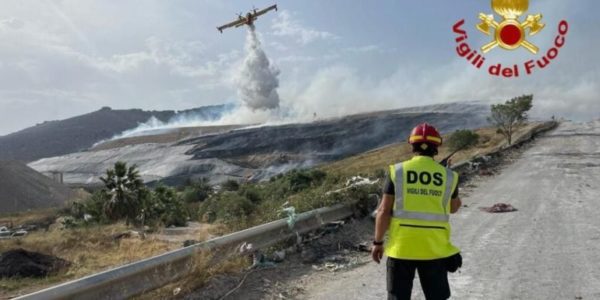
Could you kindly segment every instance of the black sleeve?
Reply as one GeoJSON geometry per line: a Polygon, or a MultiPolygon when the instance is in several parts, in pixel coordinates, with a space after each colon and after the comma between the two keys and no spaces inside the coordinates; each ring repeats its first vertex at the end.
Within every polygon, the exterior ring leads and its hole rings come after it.
{"type": "Polygon", "coordinates": [[[387,177],[386,175],[386,179],[383,190],[383,194],[395,195],[395,188],[394,184],[388,175],[387,177]]]}
{"type": "Polygon", "coordinates": [[[451,199],[453,199],[458,198],[459,194],[459,189],[458,185],[457,185],[451,197],[451,199]]]}

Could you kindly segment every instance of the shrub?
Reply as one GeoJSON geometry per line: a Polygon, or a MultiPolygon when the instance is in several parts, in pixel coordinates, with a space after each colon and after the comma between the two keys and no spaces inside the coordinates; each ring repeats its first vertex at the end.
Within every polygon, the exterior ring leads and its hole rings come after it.
{"type": "Polygon", "coordinates": [[[221,188],[225,191],[235,191],[239,190],[240,186],[238,182],[232,179],[230,179],[221,184],[221,188]]]}
{"type": "Polygon", "coordinates": [[[202,178],[198,181],[192,182],[186,187],[184,189],[182,193],[182,197],[186,203],[201,202],[205,200],[213,193],[213,189],[209,182],[207,178],[202,178]]]}
{"type": "Polygon", "coordinates": [[[255,204],[260,202],[262,201],[262,197],[259,189],[256,185],[250,184],[246,184],[241,187],[239,191],[239,194],[243,196],[250,201],[255,204]]]}
{"type": "Polygon", "coordinates": [[[470,130],[458,130],[451,134],[451,135],[448,139],[447,144],[451,152],[467,149],[472,146],[477,144],[479,138],[478,134],[470,130]]]}
{"type": "Polygon", "coordinates": [[[174,189],[163,186],[156,187],[151,196],[152,201],[150,207],[148,207],[148,211],[150,212],[148,221],[159,221],[166,226],[186,226],[187,222],[188,214],[183,201],[179,196],[174,189]]]}

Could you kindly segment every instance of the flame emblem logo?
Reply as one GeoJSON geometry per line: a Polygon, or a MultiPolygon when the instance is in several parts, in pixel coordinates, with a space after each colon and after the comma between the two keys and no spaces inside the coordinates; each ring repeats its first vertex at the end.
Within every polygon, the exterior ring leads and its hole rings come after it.
{"type": "Polygon", "coordinates": [[[495,21],[493,14],[487,15],[483,13],[479,13],[479,18],[482,22],[476,26],[478,30],[487,35],[491,35],[494,29],[494,39],[489,43],[481,47],[481,52],[486,53],[499,46],[504,49],[509,50],[514,50],[522,46],[522,47],[535,54],[539,51],[538,47],[526,40],[527,30],[530,37],[538,33],[544,28],[545,24],[541,23],[542,14],[528,15],[524,21],[520,22],[519,18],[528,10],[529,0],[491,0],[492,9],[504,19],[500,22],[495,21]]]}

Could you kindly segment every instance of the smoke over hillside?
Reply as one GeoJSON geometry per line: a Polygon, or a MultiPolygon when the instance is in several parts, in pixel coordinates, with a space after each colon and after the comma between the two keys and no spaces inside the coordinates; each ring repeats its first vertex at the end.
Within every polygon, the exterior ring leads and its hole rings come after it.
{"type": "Polygon", "coordinates": [[[279,71],[271,65],[265,53],[261,48],[261,44],[256,34],[255,28],[252,24],[249,28],[247,35],[245,48],[246,56],[239,73],[235,81],[238,89],[238,95],[245,105],[253,110],[265,110],[278,108],[280,100],[277,90],[279,83],[278,77],[279,71]]]}

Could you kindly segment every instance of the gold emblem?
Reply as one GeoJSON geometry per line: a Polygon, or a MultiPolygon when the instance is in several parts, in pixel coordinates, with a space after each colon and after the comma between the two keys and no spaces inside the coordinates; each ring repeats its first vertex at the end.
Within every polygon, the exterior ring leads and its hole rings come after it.
{"type": "Polygon", "coordinates": [[[498,46],[507,50],[513,50],[522,46],[526,49],[535,54],[539,51],[539,48],[525,39],[526,35],[526,29],[529,29],[529,36],[535,35],[543,29],[545,25],[540,22],[542,18],[542,14],[528,15],[524,22],[520,22],[519,18],[524,12],[528,10],[528,0],[491,0],[492,9],[504,19],[499,23],[495,21],[493,14],[487,15],[480,12],[479,18],[482,22],[476,26],[478,30],[487,35],[491,35],[491,29],[495,30],[494,40],[491,42],[481,47],[482,52],[486,53],[498,46]]]}

